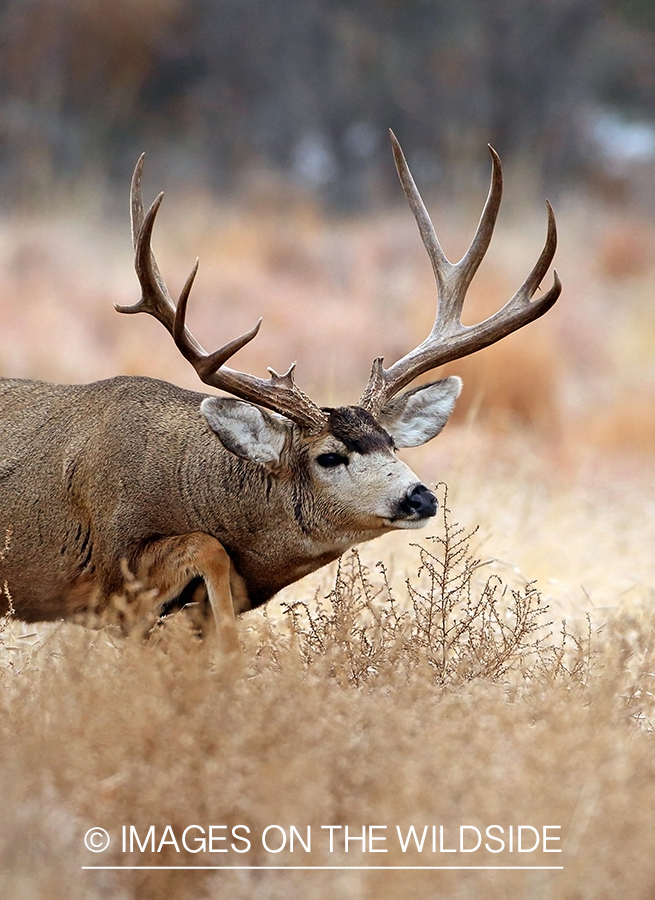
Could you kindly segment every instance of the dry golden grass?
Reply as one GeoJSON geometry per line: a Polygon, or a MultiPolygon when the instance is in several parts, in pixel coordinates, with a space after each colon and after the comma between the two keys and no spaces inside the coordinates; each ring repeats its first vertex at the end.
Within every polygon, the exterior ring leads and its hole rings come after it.
{"type": "MultiPolygon", "coordinates": [[[[652,349],[655,343],[653,227],[629,216],[570,203],[560,213],[562,301],[544,320],[466,364],[463,412],[438,440],[406,457],[428,483],[448,482],[450,515],[425,533],[391,535],[284,591],[267,609],[243,616],[240,627],[250,671],[236,681],[194,636],[181,615],[168,620],[149,644],[68,624],[28,627],[11,619],[0,626],[0,896],[14,900],[122,898],[363,898],[650,898],[655,890],[651,843],[654,828],[655,528],[652,349]],[[458,826],[559,826],[561,853],[453,853],[401,851],[395,830],[445,826],[445,847],[456,846],[458,826]],[[82,865],[562,866],[558,871],[172,870],[88,871],[82,865]],[[249,826],[252,847],[246,854],[185,851],[180,835],[189,826],[249,826]],[[344,852],[342,829],[330,854],[327,826],[386,826],[386,854],[344,852]],[[270,824],[312,833],[312,851],[264,851],[261,832],[270,824]],[[141,842],[153,825],[158,846],[168,825],[182,849],[163,843],[160,852],[121,852],[121,826],[135,826],[141,842]],[[85,851],[83,837],[93,825],[107,829],[113,841],[104,854],[85,851]],[[638,231],[642,245],[621,239],[638,231]]],[[[434,300],[428,264],[405,211],[362,221],[328,221],[306,204],[287,211],[276,205],[219,211],[203,200],[180,212],[178,198],[166,198],[174,213],[160,224],[158,255],[172,285],[180,285],[197,252],[203,267],[191,316],[193,329],[207,346],[223,342],[265,314],[264,329],[238,364],[258,373],[298,358],[299,382],[324,402],[354,401],[374,355],[398,356],[429,330],[434,300]]],[[[1,373],[79,381],[128,372],[151,374],[197,387],[162,329],[150,320],[115,316],[110,302],[129,303],[136,296],[127,237],[93,220],[7,221],[0,225],[1,373]]],[[[503,223],[470,300],[476,312],[500,303],[518,286],[540,248],[543,221],[503,223]]],[[[474,215],[443,236],[446,249],[461,250],[474,215]]]]}

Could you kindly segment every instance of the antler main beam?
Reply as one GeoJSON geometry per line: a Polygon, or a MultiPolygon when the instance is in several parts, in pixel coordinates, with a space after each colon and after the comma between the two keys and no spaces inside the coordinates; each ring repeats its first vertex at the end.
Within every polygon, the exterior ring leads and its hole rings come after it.
{"type": "Polygon", "coordinates": [[[158,195],[145,214],[141,186],[144,158],[143,154],[136,165],[131,183],[131,213],[132,237],[135,254],[135,268],[142,292],[140,300],[132,306],[114,305],[120,313],[146,312],[161,322],[171,335],[181,353],[193,366],[203,383],[226,391],[239,398],[265,407],[287,417],[309,431],[321,431],[328,417],[295,383],[293,376],[294,362],[285,374],[279,375],[269,368],[271,378],[263,379],[230,369],[225,364],[236,352],[252,340],[259,331],[262,319],[249,331],[226,344],[211,354],[206,352],[186,327],[185,321],[189,297],[198,268],[197,260],[184,286],[177,304],[173,300],[162,278],[151,247],[152,232],[164,193],[158,195]]]}
{"type": "Polygon", "coordinates": [[[398,140],[391,131],[391,140],[396,167],[404,191],[417,223],[422,240],[430,259],[437,283],[438,297],[437,315],[431,333],[420,345],[387,369],[383,365],[381,356],[374,360],[369,380],[359,404],[376,416],[391,398],[419,376],[446,363],[483,349],[541,316],[554,305],[561,291],[561,283],[555,271],[553,285],[548,292],[536,300],[532,300],[553,259],[557,241],[555,220],[552,208],[547,200],[548,225],[545,245],[534,267],[521,287],[505,306],[486,320],[474,326],[465,326],[460,322],[466,292],[488,248],[493,232],[502,196],[502,167],[497,153],[489,146],[492,159],[492,172],[490,189],[476,232],[469,248],[458,263],[451,263],[443,252],[431,220],[411,174],[398,140]]]}

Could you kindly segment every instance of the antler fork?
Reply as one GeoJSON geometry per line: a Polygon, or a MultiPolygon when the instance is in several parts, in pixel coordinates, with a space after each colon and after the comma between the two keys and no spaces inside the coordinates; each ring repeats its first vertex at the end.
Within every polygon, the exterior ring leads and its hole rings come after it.
{"type": "Polygon", "coordinates": [[[422,240],[431,261],[438,288],[438,307],[435,322],[430,335],[417,347],[387,369],[383,368],[383,360],[380,356],[374,360],[368,383],[359,404],[376,416],[391,398],[421,374],[486,347],[541,316],[555,303],[561,291],[561,283],[555,271],[553,285],[547,293],[535,300],[531,300],[553,259],[557,241],[555,220],[552,208],[547,200],[548,225],[545,245],[535,265],[523,284],[503,308],[484,321],[474,326],[465,326],[460,321],[466,292],[488,248],[493,232],[502,196],[502,171],[499,157],[493,148],[489,147],[492,158],[492,172],[490,189],[477,230],[469,248],[458,263],[451,263],[443,252],[431,220],[413,179],[398,140],[391,131],[391,139],[395,163],[403,189],[416,220],[422,240]]]}
{"type": "Polygon", "coordinates": [[[261,325],[261,318],[251,330],[230,341],[213,353],[207,353],[186,327],[185,321],[189,297],[198,268],[197,260],[182,290],[177,305],[173,300],[162,278],[151,247],[153,228],[164,195],[160,192],[145,215],[141,187],[144,158],[143,154],[136,165],[131,184],[131,210],[132,238],[135,251],[135,268],[142,292],[140,300],[132,306],[114,305],[120,313],[148,313],[162,323],[172,336],[180,352],[193,366],[203,383],[224,390],[241,399],[266,407],[287,417],[309,431],[321,431],[328,417],[296,384],[293,377],[294,364],[281,376],[269,367],[270,379],[263,379],[228,368],[225,364],[235,353],[255,337],[261,325]]]}

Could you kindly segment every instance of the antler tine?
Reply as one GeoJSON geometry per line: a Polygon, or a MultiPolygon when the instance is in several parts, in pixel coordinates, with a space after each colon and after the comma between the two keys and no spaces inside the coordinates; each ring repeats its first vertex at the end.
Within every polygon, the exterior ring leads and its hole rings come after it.
{"type": "Polygon", "coordinates": [[[499,157],[490,145],[492,168],[490,189],[474,238],[461,260],[454,264],[447,259],[440,245],[431,221],[395,135],[391,134],[392,145],[399,177],[433,267],[438,289],[438,306],[434,325],[428,339],[386,370],[381,357],[374,360],[368,383],[360,399],[360,404],[376,416],[388,401],[417,377],[450,361],[463,357],[486,347],[544,314],[556,301],[561,291],[561,283],[555,271],[553,287],[537,301],[530,301],[553,260],[557,241],[554,213],[547,201],[548,227],[544,247],[534,267],[521,287],[505,306],[486,320],[474,326],[462,326],[461,314],[467,289],[490,244],[502,197],[502,171],[499,157]]]}
{"type": "MultiPolygon", "coordinates": [[[[130,191],[131,230],[133,247],[135,252],[135,267],[142,290],[142,296],[138,302],[129,306],[114,305],[117,311],[124,313],[148,312],[160,321],[171,333],[175,314],[176,306],[161,275],[151,247],[151,241],[156,217],[164,197],[163,191],[157,196],[145,214],[141,186],[145,154],[141,154],[133,172],[130,191]]],[[[198,262],[186,283],[192,282],[196,274],[198,262]]],[[[202,348],[198,345],[196,349],[202,353],[202,348]]]]}
{"type": "MultiPolygon", "coordinates": [[[[535,293],[550,267],[556,251],[557,241],[557,232],[554,212],[550,202],[546,199],[547,217],[547,234],[544,246],[540,255],[531,272],[515,296],[525,296],[525,302],[529,301],[535,293]]],[[[542,298],[538,303],[544,303],[542,298]]],[[[554,277],[557,278],[557,272],[554,277]]]]}
{"type": "Polygon", "coordinates": [[[190,294],[198,269],[199,260],[197,259],[180,295],[175,312],[171,333],[177,346],[188,361],[192,363],[204,383],[209,383],[208,381],[227,360],[253,339],[258,333],[262,323],[261,317],[252,329],[240,336],[232,340],[211,354],[202,353],[201,355],[194,352],[194,348],[190,346],[189,338],[197,344],[185,325],[187,307],[190,294]]]}
{"type": "Polygon", "coordinates": [[[136,250],[137,243],[144,219],[144,209],[141,186],[145,157],[145,153],[141,153],[136,165],[131,179],[130,196],[131,231],[133,248],[136,250]]]}
{"type": "Polygon", "coordinates": [[[131,224],[133,245],[135,250],[135,268],[143,294],[138,302],[130,306],[115,305],[116,310],[123,313],[146,312],[161,322],[171,335],[181,353],[194,367],[203,383],[222,389],[244,400],[258,404],[286,416],[308,430],[319,431],[327,420],[326,414],[306,395],[296,385],[293,378],[293,364],[282,377],[271,371],[271,378],[266,380],[233,370],[223,364],[256,336],[261,326],[261,318],[252,329],[210,354],[206,352],[185,325],[189,297],[198,269],[197,260],[182,290],[177,305],[173,300],[162,278],[151,247],[152,235],[156,218],[164,196],[161,192],[144,215],[141,185],[144,159],[143,154],[137,162],[131,182],[131,224]]]}
{"type": "Polygon", "coordinates": [[[391,128],[389,131],[396,170],[407,200],[416,220],[422,240],[430,259],[437,281],[441,276],[441,270],[445,267],[451,266],[442,249],[438,239],[430,216],[421,197],[410,170],[400,144],[391,128]]]}
{"type": "Polygon", "coordinates": [[[416,220],[423,243],[430,259],[437,283],[439,296],[438,313],[433,331],[440,330],[446,333],[450,326],[457,324],[460,320],[466,292],[490,244],[502,197],[503,180],[500,159],[494,149],[489,145],[492,161],[492,174],[489,192],[475,235],[468,249],[459,262],[453,263],[448,260],[441,247],[432,222],[412,176],[401,146],[392,130],[390,134],[395,164],[405,195],[416,220]]]}
{"type": "Polygon", "coordinates": [[[502,165],[498,155],[492,146],[488,145],[492,160],[492,172],[489,190],[477,229],[469,248],[455,268],[461,272],[461,297],[458,311],[461,315],[465,293],[489,247],[493,234],[502,198],[503,184],[502,165]]]}
{"type": "MultiPolygon", "coordinates": [[[[503,307],[478,326],[472,326],[471,330],[476,330],[481,349],[529,323],[547,312],[556,302],[561,292],[562,285],[557,271],[553,269],[553,284],[550,289],[536,300],[532,301],[533,297],[551,264],[556,250],[557,241],[556,222],[551,204],[546,200],[548,221],[546,240],[541,253],[532,270],[516,293],[503,307]],[[487,336],[491,336],[491,340],[486,340],[487,336]]],[[[466,353],[474,352],[478,347],[474,347],[466,353]]]]}

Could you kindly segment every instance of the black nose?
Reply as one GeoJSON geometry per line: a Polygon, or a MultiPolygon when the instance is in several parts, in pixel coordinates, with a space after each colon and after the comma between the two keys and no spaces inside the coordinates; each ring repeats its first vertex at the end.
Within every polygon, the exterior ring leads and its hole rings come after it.
{"type": "Polygon", "coordinates": [[[424,484],[420,483],[413,487],[406,497],[405,501],[408,508],[414,513],[423,518],[435,516],[437,511],[438,505],[437,499],[434,493],[427,488],[424,484]]]}

